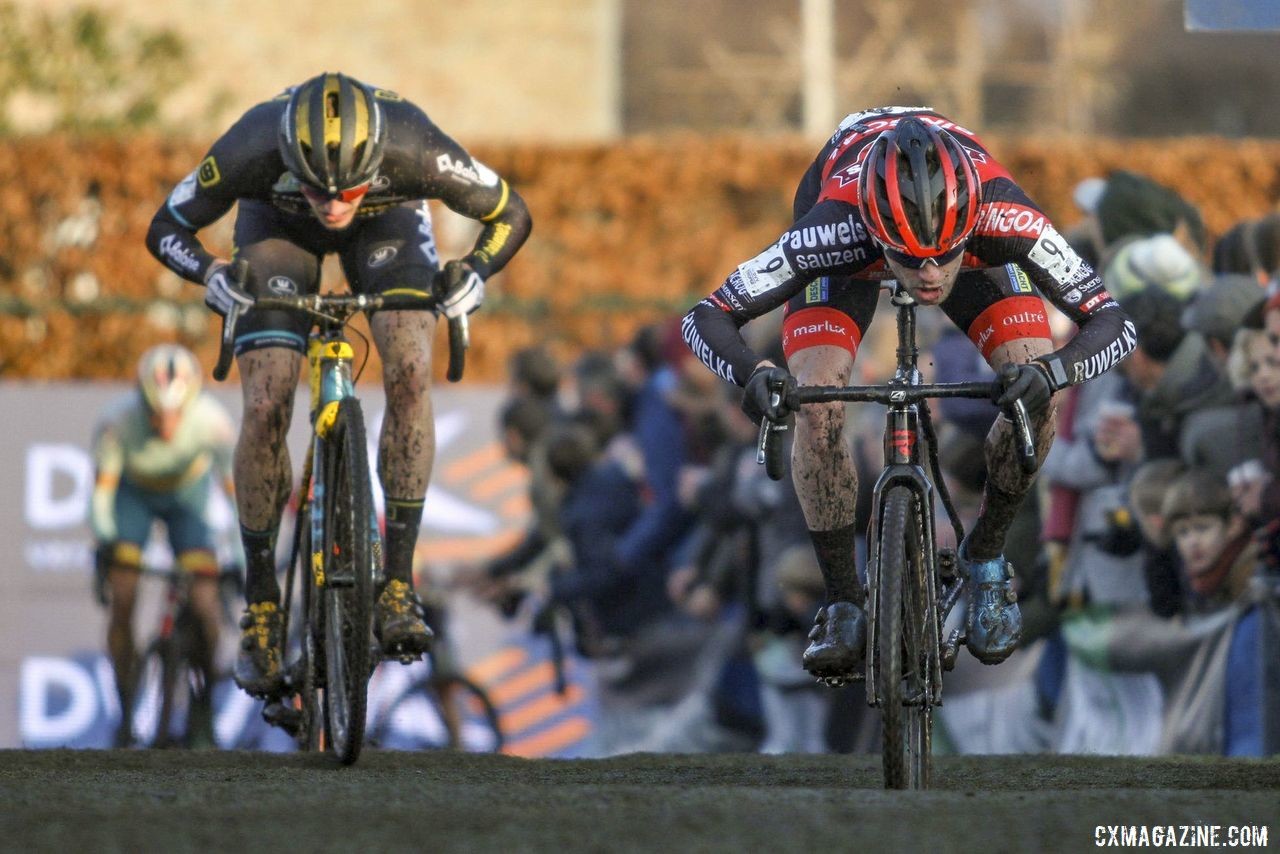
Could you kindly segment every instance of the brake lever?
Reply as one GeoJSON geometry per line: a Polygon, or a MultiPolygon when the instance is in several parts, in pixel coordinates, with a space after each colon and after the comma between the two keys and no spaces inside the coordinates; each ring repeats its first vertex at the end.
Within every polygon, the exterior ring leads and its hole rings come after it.
{"type": "Polygon", "coordinates": [[[1018,445],[1018,456],[1024,472],[1030,474],[1035,472],[1038,464],[1035,443],[1035,438],[1030,427],[1030,419],[1023,401],[1019,398],[1013,402],[1014,423],[1018,445]]]}
{"type": "MultiPolygon", "coordinates": [[[[787,422],[775,423],[766,417],[762,417],[760,427],[756,460],[758,464],[763,464],[770,479],[777,481],[781,479],[783,474],[783,444],[781,435],[790,430],[787,422]]],[[[770,409],[777,409],[782,403],[781,393],[773,391],[770,398],[770,409]]]]}
{"type": "Polygon", "coordinates": [[[240,316],[244,308],[239,302],[232,304],[223,320],[218,359],[212,374],[215,380],[221,382],[228,376],[232,359],[234,354],[234,343],[236,327],[240,316]]]}

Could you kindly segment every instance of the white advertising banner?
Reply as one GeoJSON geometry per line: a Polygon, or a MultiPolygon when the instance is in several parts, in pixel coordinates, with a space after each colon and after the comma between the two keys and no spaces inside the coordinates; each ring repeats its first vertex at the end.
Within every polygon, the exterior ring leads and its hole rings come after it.
{"type": "MultiPolygon", "coordinates": [[[[128,384],[0,382],[0,403],[6,439],[0,446],[0,470],[5,500],[0,508],[0,530],[6,545],[0,563],[6,593],[0,600],[0,747],[108,746],[119,714],[110,664],[105,655],[106,613],[92,593],[92,539],[86,518],[93,481],[90,444],[98,415],[110,400],[133,391],[128,384]]],[[[497,440],[497,413],[504,400],[498,387],[456,389],[442,385],[435,390],[437,457],[421,529],[418,557],[428,576],[444,577],[452,567],[484,560],[516,541],[528,521],[527,479],[523,469],[506,461],[497,440]]],[[[474,666],[496,678],[504,677],[502,662],[512,662],[511,671],[542,660],[536,642],[467,597],[450,596],[452,645],[463,667],[474,666]],[[512,643],[522,648],[522,655],[510,654],[512,643]]],[[[218,743],[225,747],[288,749],[288,739],[258,720],[256,704],[226,681],[215,691],[218,743]]],[[[134,623],[139,648],[155,633],[165,588],[158,580],[145,589],[134,623]]],[[[238,533],[231,504],[219,494],[209,510],[224,552],[238,555],[238,533]]],[[[380,388],[359,390],[368,425],[371,468],[376,473],[376,445],[385,401],[380,388]]],[[[289,441],[296,477],[308,438],[304,394],[296,408],[289,441]]],[[[145,561],[148,566],[167,566],[171,558],[163,537],[153,536],[145,561]]],[[[211,388],[238,421],[241,408],[238,385],[211,388]]],[[[544,737],[529,743],[564,750],[575,742],[567,733],[584,734],[583,720],[577,720],[563,738],[544,737]]],[[[372,682],[371,712],[376,716],[380,690],[404,682],[403,675],[381,675],[372,682]]],[[[225,628],[220,659],[227,666],[234,651],[234,627],[225,628]]],[[[288,537],[281,533],[281,561],[287,556],[288,537]]],[[[382,499],[375,477],[375,505],[381,513],[382,499]]]]}

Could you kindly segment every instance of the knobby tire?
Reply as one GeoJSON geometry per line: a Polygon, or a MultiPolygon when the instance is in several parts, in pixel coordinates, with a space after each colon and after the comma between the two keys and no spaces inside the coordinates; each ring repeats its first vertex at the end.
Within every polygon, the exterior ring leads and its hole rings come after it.
{"type": "Polygon", "coordinates": [[[356,762],[363,742],[367,707],[367,684],[371,669],[373,571],[370,521],[372,500],[370,474],[362,413],[356,398],[342,399],[333,428],[325,443],[325,535],[324,554],[326,586],[323,592],[323,618],[325,677],[324,705],[327,745],[344,765],[356,762]],[[351,583],[340,586],[333,583],[337,578],[348,577],[351,583]]]}
{"type": "Polygon", "coordinates": [[[883,500],[877,547],[878,570],[876,647],[879,655],[877,677],[883,728],[883,767],[885,788],[917,789],[928,788],[931,739],[931,709],[928,691],[928,616],[931,612],[926,596],[923,526],[916,495],[909,489],[900,485],[889,490],[883,500]]]}
{"type": "Polygon", "coordinates": [[[153,640],[138,661],[133,692],[131,722],[133,743],[138,747],[164,748],[184,745],[190,730],[190,718],[195,700],[196,675],[188,653],[182,647],[182,628],[170,636],[153,640]],[[175,732],[179,723],[182,729],[175,732]]]}
{"type": "Polygon", "coordinates": [[[302,726],[299,735],[299,746],[305,751],[317,751],[323,748],[323,698],[322,694],[324,661],[320,652],[323,641],[323,598],[316,587],[312,563],[311,528],[310,512],[298,516],[298,524],[304,526],[300,532],[299,561],[300,567],[304,628],[301,634],[302,681],[300,695],[302,726]]]}
{"type": "Polygon", "coordinates": [[[172,705],[168,688],[172,643],[166,639],[156,638],[138,659],[134,673],[134,682],[131,699],[131,736],[133,744],[139,747],[164,747],[167,739],[172,705]]]}

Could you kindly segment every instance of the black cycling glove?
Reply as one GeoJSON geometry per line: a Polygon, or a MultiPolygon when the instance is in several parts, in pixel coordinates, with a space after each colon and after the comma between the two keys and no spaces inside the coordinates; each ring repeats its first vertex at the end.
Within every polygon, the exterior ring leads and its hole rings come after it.
{"type": "Polygon", "coordinates": [[[791,411],[787,405],[787,399],[798,387],[796,379],[783,368],[771,366],[760,366],[752,373],[745,386],[741,409],[755,423],[759,423],[764,417],[775,423],[783,422],[791,411]],[[770,406],[773,393],[779,394],[780,400],[777,406],[770,406]]]}
{"type": "Polygon", "coordinates": [[[1048,407],[1053,391],[1048,370],[1038,362],[1033,361],[1023,365],[1008,363],[1004,365],[992,387],[992,401],[1007,412],[1017,399],[1021,399],[1029,415],[1034,417],[1043,413],[1048,407]]]}

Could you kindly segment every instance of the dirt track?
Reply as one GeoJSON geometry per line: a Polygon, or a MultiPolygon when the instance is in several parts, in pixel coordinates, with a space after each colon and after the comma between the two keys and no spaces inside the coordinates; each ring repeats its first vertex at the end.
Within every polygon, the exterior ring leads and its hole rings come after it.
{"type": "Polygon", "coordinates": [[[881,792],[877,757],[651,756],[585,761],[534,761],[506,757],[369,751],[351,768],[339,768],[327,757],[226,752],[0,751],[0,851],[188,850],[536,851],[902,851],[908,845],[928,844],[936,850],[1065,851],[1093,849],[1096,824],[1267,824],[1270,846],[1280,846],[1280,761],[1166,760],[1020,756],[939,759],[936,790],[922,793],[881,792]]]}

